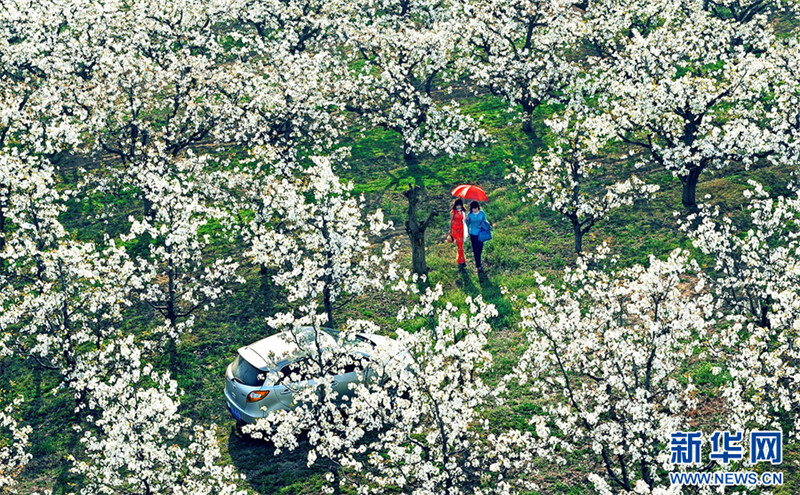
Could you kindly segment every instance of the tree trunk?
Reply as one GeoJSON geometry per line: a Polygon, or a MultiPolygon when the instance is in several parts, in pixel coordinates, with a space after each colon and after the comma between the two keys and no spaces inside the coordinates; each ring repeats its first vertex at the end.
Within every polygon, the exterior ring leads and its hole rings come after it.
{"type": "Polygon", "coordinates": [[[172,250],[168,245],[167,251],[170,257],[168,264],[168,289],[166,305],[166,317],[169,321],[173,329],[177,323],[176,298],[175,277],[176,275],[175,270],[171,256],[172,250]]]}
{"type": "Polygon", "coordinates": [[[771,322],[769,318],[769,311],[773,302],[773,301],[770,295],[768,295],[761,305],[759,318],[760,320],[760,326],[764,328],[771,329],[771,322]]]}
{"type": "Polygon", "coordinates": [[[426,259],[424,232],[415,236],[411,234],[412,250],[412,260],[413,272],[420,275],[425,275],[429,272],[426,259]]]}
{"type": "Polygon", "coordinates": [[[331,298],[331,292],[329,287],[326,283],[326,285],[323,289],[323,296],[324,308],[326,315],[328,319],[327,326],[331,328],[335,328],[334,324],[333,315],[333,310],[331,298]]]}
{"type": "Polygon", "coordinates": [[[333,266],[333,258],[330,232],[328,228],[326,219],[323,216],[322,223],[322,227],[321,232],[325,241],[325,247],[324,245],[326,259],[323,292],[323,299],[324,309],[328,320],[327,324],[330,328],[334,328],[332,297],[331,289],[334,283],[333,276],[334,267],[333,266]]]}
{"type": "MultiPolygon", "coordinates": [[[[1,254],[4,250],[6,242],[5,223],[5,215],[2,207],[0,207],[0,252],[1,254]]],[[[5,258],[0,259],[0,273],[6,273],[6,262],[5,258]]]]}
{"type": "Polygon", "coordinates": [[[155,220],[155,213],[153,207],[153,202],[149,198],[145,197],[143,200],[143,212],[145,219],[151,220],[155,220]]]}
{"type": "Polygon", "coordinates": [[[271,313],[273,305],[272,303],[274,298],[273,290],[273,286],[271,278],[271,274],[268,266],[261,264],[259,267],[259,284],[258,291],[254,294],[253,307],[250,308],[253,313],[259,316],[265,316],[271,313]]]}
{"type": "Polygon", "coordinates": [[[533,119],[532,115],[535,110],[541,103],[540,101],[528,101],[526,97],[521,102],[523,112],[522,131],[532,139],[535,139],[539,136],[537,136],[533,126],[533,119]]]}
{"type": "Polygon", "coordinates": [[[332,485],[333,491],[333,495],[342,495],[341,484],[341,476],[338,468],[334,467],[330,471],[333,475],[333,480],[332,485]]]}
{"type": "Polygon", "coordinates": [[[407,233],[411,242],[412,248],[412,262],[414,274],[422,275],[426,275],[428,271],[426,260],[425,245],[425,231],[430,218],[426,221],[420,222],[417,217],[417,211],[423,192],[419,186],[409,186],[409,189],[403,193],[408,200],[407,219],[405,223],[407,233]]]}
{"type": "Polygon", "coordinates": [[[582,250],[582,239],[583,233],[580,224],[574,221],[573,220],[574,242],[574,246],[576,254],[581,254],[582,250]]]}
{"type": "Polygon", "coordinates": [[[167,302],[166,317],[170,323],[172,327],[175,327],[177,320],[177,315],[175,309],[175,304],[174,299],[170,297],[167,302]]]}
{"type": "Polygon", "coordinates": [[[535,139],[536,135],[533,126],[532,117],[531,113],[526,112],[523,114],[522,131],[530,137],[535,139]]]}
{"type": "MultiPolygon", "coordinates": [[[[431,212],[427,220],[419,221],[418,216],[418,209],[425,195],[424,180],[420,177],[418,185],[410,186],[404,194],[408,200],[407,218],[405,224],[407,233],[412,244],[412,265],[414,274],[427,275],[428,271],[425,249],[425,231],[431,218],[435,213],[431,212]]],[[[421,173],[419,156],[413,151],[407,143],[403,143],[404,155],[404,161],[409,172],[416,179],[421,173]]]]}
{"type": "Polygon", "coordinates": [[[269,300],[268,296],[269,296],[271,289],[271,282],[270,275],[268,267],[264,264],[259,264],[259,276],[260,282],[259,287],[259,291],[263,297],[263,303],[267,303],[269,300]]]}
{"type": "Polygon", "coordinates": [[[693,209],[697,207],[696,200],[696,188],[700,173],[701,173],[702,169],[701,167],[694,167],[690,169],[689,174],[681,177],[681,181],[683,186],[682,191],[682,203],[684,207],[693,209]]]}

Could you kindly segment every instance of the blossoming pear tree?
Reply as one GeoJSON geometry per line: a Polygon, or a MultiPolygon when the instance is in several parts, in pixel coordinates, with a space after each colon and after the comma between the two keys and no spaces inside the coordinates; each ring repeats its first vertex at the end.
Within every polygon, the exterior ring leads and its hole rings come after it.
{"type": "Polygon", "coordinates": [[[351,65],[352,69],[342,89],[348,97],[344,107],[362,118],[363,123],[395,132],[401,140],[404,164],[415,183],[404,193],[409,203],[405,225],[412,247],[413,272],[422,275],[428,271],[425,255],[425,233],[436,211],[420,215],[426,194],[420,160],[420,155],[459,154],[472,145],[487,141],[487,135],[472,118],[461,112],[458,103],[453,100],[444,104],[434,94],[443,82],[453,77],[460,24],[449,4],[427,0],[382,0],[378,2],[353,2],[348,13],[352,20],[341,27],[344,49],[358,57],[351,65]]]}
{"type": "Polygon", "coordinates": [[[32,426],[20,426],[18,418],[18,412],[16,411],[22,402],[22,398],[16,398],[0,411],[0,493],[9,494],[17,493],[15,489],[19,475],[24,468],[28,464],[32,457],[29,451],[29,437],[32,431],[32,426]]]}
{"type": "Polygon", "coordinates": [[[224,294],[229,293],[231,285],[244,281],[236,271],[239,265],[231,256],[214,257],[212,252],[214,243],[225,242],[231,234],[226,226],[229,221],[230,211],[222,206],[228,195],[213,181],[214,175],[207,172],[210,159],[208,155],[195,156],[190,150],[186,156],[175,160],[172,175],[163,177],[151,172],[148,177],[153,217],[137,220],[133,218],[129,233],[120,237],[124,241],[136,240],[144,246],[144,256],[138,258],[140,271],[149,281],[142,294],[142,298],[164,317],[171,329],[172,338],[176,338],[182,330],[191,327],[191,315],[199,308],[207,307],[224,294]]]}
{"type": "Polygon", "coordinates": [[[715,15],[723,19],[731,19],[741,23],[746,23],[754,21],[759,21],[763,22],[764,18],[776,14],[796,13],[796,5],[792,2],[782,2],[771,0],[722,0],[718,1],[711,1],[704,7],[715,15]]]}
{"type": "Polygon", "coordinates": [[[508,102],[511,107],[521,107],[522,131],[533,135],[532,113],[542,104],[558,100],[559,94],[578,73],[578,68],[569,58],[568,50],[577,43],[579,30],[575,24],[581,19],[573,1],[553,0],[517,0],[510,2],[494,0],[484,0],[477,2],[465,2],[459,5],[464,9],[462,24],[468,34],[464,37],[467,44],[457,61],[477,83],[508,102]]]}
{"type": "Polygon", "coordinates": [[[768,53],[771,60],[771,66],[774,70],[772,79],[771,94],[774,111],[769,114],[767,125],[781,136],[778,151],[771,159],[776,164],[789,167],[796,173],[796,165],[800,159],[800,111],[798,104],[800,97],[798,90],[800,83],[800,62],[795,55],[800,47],[800,41],[796,34],[780,38],[768,53]]]}
{"type": "MultiPolygon", "coordinates": [[[[664,19],[670,19],[680,15],[682,8],[681,3],[670,0],[622,0],[615,2],[609,2],[605,0],[588,0],[578,5],[583,11],[581,16],[579,32],[588,56],[589,67],[599,68],[598,64],[603,60],[612,58],[623,52],[633,36],[649,34],[653,29],[661,25],[664,19]]],[[[588,84],[587,89],[601,89],[588,84]]],[[[586,75],[591,75],[593,71],[587,71],[586,75]]]]}
{"type": "Polygon", "coordinates": [[[69,195],[55,188],[56,176],[55,169],[49,161],[12,149],[4,149],[0,154],[0,276],[5,277],[4,282],[9,283],[16,278],[27,276],[34,276],[42,270],[38,261],[44,251],[52,247],[65,236],[66,232],[58,217],[65,209],[64,201],[69,195]],[[30,263],[34,263],[34,270],[30,271],[30,263]]]}
{"type": "Polygon", "coordinates": [[[723,393],[730,410],[728,420],[732,429],[769,428],[780,429],[796,438],[800,437],[800,384],[798,338],[800,322],[800,243],[797,233],[800,209],[800,197],[795,193],[789,196],[770,197],[759,183],[751,182],[754,190],[745,192],[751,198],[747,207],[750,217],[750,227],[745,231],[738,229],[729,217],[722,216],[717,209],[702,208],[697,228],[685,228],[695,245],[713,260],[714,276],[711,283],[714,293],[720,297],[728,324],[718,336],[720,343],[718,355],[721,364],[715,372],[727,371],[731,378],[723,393]]]}
{"type": "Polygon", "coordinates": [[[594,117],[582,118],[569,113],[563,117],[552,119],[546,122],[556,137],[555,143],[533,159],[531,168],[526,171],[517,166],[510,177],[522,183],[526,196],[539,204],[543,204],[566,217],[571,223],[574,236],[574,248],[576,253],[581,253],[583,236],[599,221],[606,217],[613,210],[621,206],[633,204],[636,200],[649,198],[658,190],[658,186],[645,184],[634,175],[624,181],[606,185],[598,184],[607,167],[598,160],[607,154],[610,146],[616,141],[607,134],[601,118],[594,117]]]}
{"type": "Polygon", "coordinates": [[[85,423],[76,426],[80,434],[81,449],[77,456],[71,456],[72,472],[81,476],[80,494],[117,494],[121,492],[146,495],[156,493],[197,494],[245,494],[234,484],[240,477],[230,465],[222,466],[219,462],[221,456],[215,433],[215,425],[201,426],[178,414],[181,391],[167,373],[160,373],[144,362],[141,348],[131,336],[109,343],[94,354],[94,359],[86,361],[82,380],[75,382],[74,388],[85,390],[85,423]]]}
{"type": "Polygon", "coordinates": [[[232,3],[233,14],[241,24],[253,30],[260,40],[260,44],[268,51],[295,54],[305,52],[316,53],[331,48],[339,34],[338,30],[344,19],[342,15],[346,6],[340,2],[326,2],[319,0],[293,0],[289,2],[278,0],[238,0],[232,3]]]}
{"type": "Polygon", "coordinates": [[[102,244],[72,240],[59,219],[71,194],[57,189],[54,169],[48,160],[0,153],[0,180],[6,193],[0,199],[2,218],[0,261],[0,307],[0,340],[9,353],[30,357],[45,368],[57,370],[65,380],[81,354],[102,345],[105,340],[119,334],[118,324],[134,300],[132,291],[143,286],[143,281],[125,250],[109,240],[102,244]]]}
{"type": "Polygon", "coordinates": [[[64,27],[73,23],[84,2],[76,2],[11,0],[0,5],[0,65],[3,69],[0,75],[0,149],[11,147],[26,153],[55,159],[69,147],[79,143],[80,136],[74,121],[85,118],[85,112],[77,105],[72,104],[70,82],[75,73],[73,69],[85,62],[81,49],[74,41],[72,32],[64,27]]]}
{"type": "Polygon", "coordinates": [[[364,212],[364,199],[352,196],[352,183],[343,183],[334,172],[331,160],[327,157],[311,157],[312,165],[307,168],[294,167],[292,176],[274,176],[275,184],[267,192],[271,207],[262,211],[254,221],[255,236],[249,254],[258,264],[274,266],[278,269],[272,281],[288,291],[288,302],[297,306],[299,314],[314,314],[321,302],[329,326],[335,326],[334,313],[353,298],[372,290],[381,290],[397,277],[396,246],[386,240],[381,248],[372,245],[372,239],[380,239],[389,233],[393,226],[384,219],[381,209],[367,216],[364,212]]]}
{"type": "MultiPolygon", "coordinates": [[[[597,79],[603,82],[597,94],[600,105],[610,114],[609,122],[624,141],[647,152],[644,164],[656,165],[664,168],[680,179],[682,186],[682,204],[688,208],[696,208],[696,187],[701,173],[708,169],[725,169],[736,163],[746,168],[779,150],[780,134],[764,124],[770,111],[768,99],[772,60],[764,54],[774,41],[774,30],[763,15],[756,16],[751,22],[743,23],[730,19],[723,19],[704,9],[705,2],[689,2],[685,8],[666,8],[643,30],[634,28],[628,37],[623,37],[616,52],[596,65],[597,79]]],[[[619,13],[627,20],[611,26],[626,25],[630,14],[622,7],[619,13]]]]}
{"type": "Polygon", "coordinates": [[[39,260],[41,271],[31,283],[20,286],[9,299],[3,301],[5,310],[0,318],[0,328],[15,335],[10,341],[17,352],[30,356],[45,368],[57,370],[66,380],[81,354],[100,346],[108,339],[119,334],[119,324],[126,310],[132,303],[132,290],[141,282],[132,262],[123,249],[110,245],[100,249],[93,244],[62,240],[57,247],[42,253],[39,260]]]}
{"type": "MultiPolygon", "coordinates": [[[[114,4],[108,10],[98,9],[99,20],[91,17],[85,21],[92,26],[96,23],[114,22],[107,35],[86,40],[99,61],[92,67],[92,77],[75,88],[77,104],[90,112],[85,128],[97,150],[115,159],[121,173],[118,178],[138,192],[143,202],[145,216],[152,217],[156,191],[152,190],[151,175],[168,176],[174,161],[186,150],[209,138],[217,128],[224,128],[225,120],[232,110],[231,99],[236,96],[226,96],[223,89],[233,92],[236,73],[233,69],[223,70],[224,52],[216,25],[226,20],[224,7],[216,2],[201,2],[190,0],[171,2],[168,6],[149,0],[130,5],[114,4]]],[[[101,168],[96,173],[109,173],[101,168]]]]}
{"type": "Polygon", "coordinates": [[[252,57],[235,65],[236,75],[234,83],[230,83],[225,91],[236,95],[228,112],[227,125],[224,129],[220,126],[216,132],[225,142],[239,144],[249,149],[255,146],[269,146],[285,160],[296,160],[298,150],[309,150],[314,153],[331,153],[338,143],[343,131],[347,126],[344,111],[337,111],[341,106],[341,96],[338,91],[339,79],[344,76],[339,57],[329,52],[272,53],[256,50],[252,57]]]}
{"type": "Polygon", "coordinates": [[[703,352],[713,318],[714,299],[704,288],[705,280],[685,251],[675,250],[664,261],[651,257],[648,267],[639,266],[611,271],[596,266],[606,262],[596,254],[590,269],[588,259],[579,257],[577,268],[565,270],[563,286],[550,285],[540,275],[539,288],[527,298],[527,306],[522,308],[520,325],[528,337],[529,345],[509,379],[516,380],[542,399],[542,413],[533,417],[538,439],[556,461],[563,464],[567,455],[579,449],[590,449],[585,455],[596,461],[600,471],[589,478],[600,493],[646,493],[657,488],[670,488],[664,472],[676,469],[670,462],[670,433],[685,430],[689,424],[689,413],[697,403],[694,384],[683,376],[682,369],[697,350],[703,352]]]}
{"type": "Polygon", "coordinates": [[[341,81],[346,75],[346,58],[342,56],[338,45],[344,5],[338,2],[326,2],[318,0],[283,1],[237,0],[230,5],[230,15],[239,22],[232,22],[225,33],[234,39],[237,46],[228,50],[238,58],[232,65],[238,74],[234,82],[241,86],[231,93],[239,95],[234,102],[242,116],[229,119],[230,124],[225,132],[231,141],[250,146],[275,146],[284,153],[284,159],[294,159],[292,152],[299,146],[310,149],[317,153],[330,153],[347,125],[342,107],[341,81]]]}

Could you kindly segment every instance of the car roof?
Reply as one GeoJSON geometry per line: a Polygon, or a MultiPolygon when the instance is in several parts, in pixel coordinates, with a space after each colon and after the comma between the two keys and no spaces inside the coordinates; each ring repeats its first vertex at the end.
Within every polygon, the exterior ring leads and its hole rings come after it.
{"type": "Polygon", "coordinates": [[[295,341],[295,335],[302,344],[314,345],[315,339],[323,347],[329,347],[336,344],[336,340],[329,332],[336,332],[329,329],[320,329],[323,331],[315,332],[313,327],[299,327],[294,335],[289,330],[270,336],[248,345],[239,348],[238,353],[253,366],[262,370],[274,368],[280,363],[297,356],[301,350],[295,341]]]}

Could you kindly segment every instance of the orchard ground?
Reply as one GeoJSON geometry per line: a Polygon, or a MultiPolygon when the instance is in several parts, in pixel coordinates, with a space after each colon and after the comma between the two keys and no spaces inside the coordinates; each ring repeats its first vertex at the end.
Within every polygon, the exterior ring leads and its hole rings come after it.
{"type": "MultiPolygon", "coordinates": [[[[402,162],[400,141],[387,131],[352,129],[344,145],[351,147],[350,169],[340,171],[344,179],[354,181],[354,191],[365,195],[371,209],[381,207],[394,222],[402,248],[401,267],[411,266],[409,245],[403,226],[407,203],[401,193],[411,183],[424,183],[428,194],[427,206],[440,212],[426,234],[430,282],[443,284],[446,300],[461,306],[467,296],[481,296],[498,307],[490,348],[496,363],[490,382],[507,373],[526,344],[517,326],[518,314],[508,295],[527,296],[535,287],[535,271],[557,282],[562,270],[576,262],[569,222],[557,213],[524,201],[520,188],[506,177],[512,165],[526,165],[537,150],[548,143],[543,120],[558,107],[541,107],[535,119],[536,138],[523,133],[504,102],[489,96],[468,96],[461,101],[467,113],[481,120],[494,141],[459,157],[425,157],[420,174],[412,177],[402,162]],[[455,247],[445,242],[449,224],[450,189],[461,183],[476,183],[486,190],[492,201],[483,207],[494,226],[494,236],[483,253],[487,276],[478,278],[467,246],[468,271],[460,275],[455,264],[455,247]]],[[[182,339],[175,358],[159,364],[172,370],[183,392],[181,412],[199,423],[216,423],[225,463],[231,463],[247,477],[241,486],[266,494],[316,494],[324,484],[322,466],[307,468],[304,448],[274,456],[271,444],[242,435],[225,408],[223,372],[239,347],[271,334],[263,318],[283,306],[281,292],[263,280],[257,267],[246,263],[241,270],[246,282],[210,310],[197,315],[194,331],[182,339]]],[[[22,417],[35,427],[32,437],[33,460],[23,475],[22,490],[31,492],[53,486],[55,493],[68,493],[73,477],[67,456],[78,448],[78,436],[71,430],[73,404],[67,396],[48,393],[59,381],[54,374],[17,364],[1,371],[14,392],[26,396],[22,417]]],[[[589,251],[606,241],[623,265],[646,263],[650,254],[661,257],[676,247],[690,248],[702,263],[709,264],[677,228],[687,214],[680,201],[680,182],[667,171],[636,169],[638,177],[662,187],[653,200],[615,210],[585,237],[584,249],[589,251]]],[[[741,225],[746,219],[742,211],[748,179],[757,180],[772,194],[785,194],[790,172],[763,164],[750,169],[728,169],[722,177],[707,170],[698,187],[698,199],[717,206],[741,225]]],[[[703,392],[699,407],[690,413],[698,429],[712,433],[723,409],[717,390],[727,377],[711,374],[713,363],[699,359],[685,364],[684,377],[691,377],[703,392]]],[[[586,475],[598,469],[579,452],[572,453],[568,465],[562,468],[542,458],[540,476],[541,493],[588,494],[586,475]]],[[[338,313],[338,319],[359,318],[372,320],[390,335],[396,326],[395,313],[400,304],[389,291],[357,298],[338,313]]],[[[494,425],[524,428],[531,412],[540,407],[539,400],[520,387],[505,407],[486,412],[494,425]]],[[[772,491],[777,495],[800,494],[800,445],[784,444],[784,463],[768,469],[784,473],[784,485],[772,491]]],[[[98,222],[86,221],[101,208],[96,202],[73,204],[62,220],[71,227],[81,226],[80,237],[99,238],[98,222]]],[[[605,158],[608,182],[627,177],[635,160],[626,147],[605,158]]],[[[147,328],[153,314],[143,306],[137,317],[125,323],[132,328],[147,328]]],[[[61,176],[66,189],[77,179],[75,164],[67,164],[61,176]]],[[[121,198],[121,210],[136,208],[121,198]]],[[[231,250],[228,245],[218,245],[219,250],[231,250]]]]}

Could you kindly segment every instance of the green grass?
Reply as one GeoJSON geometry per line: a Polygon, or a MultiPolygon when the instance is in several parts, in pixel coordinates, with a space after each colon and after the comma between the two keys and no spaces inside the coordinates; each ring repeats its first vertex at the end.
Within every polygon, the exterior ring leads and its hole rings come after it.
{"type": "MultiPolygon", "coordinates": [[[[535,271],[556,282],[562,270],[575,262],[570,224],[557,213],[525,201],[518,187],[505,178],[513,165],[525,166],[547,140],[525,135],[501,99],[485,96],[465,98],[461,103],[467,113],[481,120],[493,141],[457,157],[425,157],[416,176],[403,167],[399,136],[386,130],[352,130],[343,144],[352,150],[349,168],[341,171],[343,177],[354,182],[356,194],[364,194],[370,208],[382,207],[397,227],[394,235],[402,244],[401,266],[410,267],[410,253],[402,226],[407,205],[401,193],[409,183],[424,184],[429,196],[425,208],[441,212],[427,231],[427,251],[431,282],[443,284],[446,300],[463,307],[466,296],[481,296],[499,308],[489,348],[495,358],[495,371],[485,378],[493,384],[510,371],[526,344],[517,326],[518,316],[504,289],[524,298],[536,288],[535,271]],[[492,201],[483,207],[494,228],[494,238],[486,245],[484,256],[488,276],[478,279],[467,248],[468,273],[457,273],[454,246],[445,242],[451,188],[461,183],[475,183],[486,189],[492,201]]],[[[275,457],[269,444],[238,435],[226,410],[222,394],[224,370],[239,347],[270,334],[264,318],[285,306],[283,293],[261,280],[257,267],[244,263],[241,272],[247,281],[209,310],[198,312],[196,327],[181,341],[174,359],[164,359],[157,364],[172,370],[184,393],[180,412],[202,424],[216,423],[224,462],[233,464],[246,478],[241,487],[267,494],[319,494],[324,468],[306,468],[304,448],[275,457]]],[[[16,360],[0,372],[11,393],[25,395],[24,417],[34,428],[32,439],[35,458],[24,474],[23,491],[54,487],[56,493],[67,493],[76,480],[69,474],[67,456],[78,452],[77,438],[71,430],[71,400],[63,391],[55,394],[56,376],[36,368],[31,361],[16,360]]],[[[678,226],[684,214],[680,202],[680,182],[662,170],[636,170],[637,176],[662,187],[652,201],[617,210],[594,227],[584,240],[585,250],[592,250],[605,241],[624,264],[647,263],[650,255],[661,256],[678,247],[690,247],[678,226]]],[[[125,230],[127,215],[141,215],[141,203],[130,190],[112,196],[92,195],[84,201],[72,201],[62,218],[78,240],[100,240],[104,234],[116,235],[125,230]],[[113,213],[109,225],[93,217],[101,212],[113,213]]],[[[785,192],[789,176],[787,171],[764,165],[749,171],[732,169],[716,175],[705,171],[698,187],[698,199],[706,195],[727,214],[744,223],[742,193],[749,179],[759,180],[773,193],[785,192]]],[[[584,476],[597,467],[583,460],[582,453],[573,453],[566,468],[542,460],[539,481],[543,494],[559,493],[580,495],[588,493],[584,476]]],[[[356,298],[337,315],[338,319],[369,318],[391,335],[396,326],[395,314],[401,300],[387,292],[356,298]]],[[[527,428],[527,418],[541,407],[538,398],[527,395],[525,387],[511,386],[514,401],[485,413],[499,427],[527,428]]],[[[687,372],[704,393],[712,408],[715,390],[729,378],[726,372],[714,376],[711,362],[687,363],[687,372]]],[[[141,306],[125,324],[126,328],[145,332],[154,322],[153,310],[141,306]]],[[[800,476],[787,467],[786,484],[777,494],[797,493],[800,476]]],[[[559,108],[545,106],[535,115],[537,133],[544,135],[543,120],[559,108]]],[[[144,254],[151,239],[138,239],[125,244],[131,254],[144,254]]],[[[220,239],[211,249],[237,257],[241,253],[220,239]]],[[[610,173],[622,176],[630,171],[630,163],[616,161],[610,173]]],[[[800,459],[796,445],[787,448],[787,461],[800,459]]],[[[76,178],[66,175],[64,187],[76,178]]],[[[220,226],[208,225],[211,234],[220,226]]]]}

